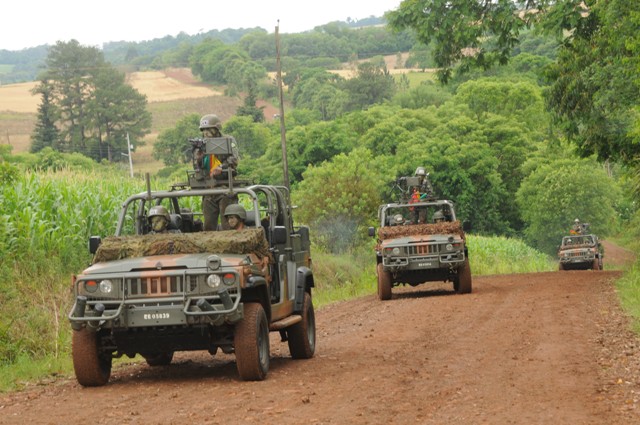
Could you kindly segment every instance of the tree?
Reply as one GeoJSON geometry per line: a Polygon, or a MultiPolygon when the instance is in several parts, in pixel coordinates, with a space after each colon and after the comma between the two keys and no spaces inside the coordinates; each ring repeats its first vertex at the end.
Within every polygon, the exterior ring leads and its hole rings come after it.
{"type": "Polygon", "coordinates": [[[521,1],[501,0],[404,0],[397,10],[389,12],[386,16],[391,26],[397,30],[412,28],[416,33],[416,38],[426,45],[433,41],[435,62],[440,67],[439,76],[444,83],[450,80],[454,66],[463,73],[473,66],[486,69],[496,64],[505,65],[518,43],[521,32],[532,25],[548,34],[553,34],[561,40],[557,63],[551,66],[547,76],[551,85],[546,98],[565,134],[576,143],[582,155],[587,157],[595,153],[600,160],[611,159],[633,163],[640,154],[640,142],[634,130],[640,120],[637,110],[640,99],[640,80],[637,75],[640,64],[640,3],[636,1],[616,0],[604,1],[588,0],[525,0],[521,1]]]}
{"type": "Polygon", "coordinates": [[[187,163],[190,159],[189,155],[191,150],[188,141],[189,138],[195,138],[200,137],[199,130],[200,115],[196,114],[189,114],[180,119],[173,128],[164,131],[160,133],[156,142],[153,147],[152,155],[154,159],[161,160],[168,166],[174,165],[180,163],[187,163]]]}
{"type": "Polygon", "coordinates": [[[225,122],[223,129],[224,134],[230,134],[236,139],[242,161],[247,156],[254,158],[258,158],[264,154],[269,140],[273,137],[269,128],[263,124],[256,123],[251,117],[243,116],[235,116],[225,122]]]}
{"type": "Polygon", "coordinates": [[[547,98],[548,103],[565,133],[578,147],[581,154],[586,157],[595,153],[600,160],[611,159],[633,164],[640,155],[640,138],[632,129],[640,124],[640,80],[637,76],[640,69],[640,3],[621,0],[593,2],[588,14],[577,18],[573,35],[565,40],[559,53],[557,62],[551,66],[547,76],[552,83],[547,98]]]}
{"type": "MultiPolygon", "coordinates": [[[[50,51],[46,61],[46,68],[39,84],[33,91],[43,96],[43,102],[49,102],[47,116],[55,118],[55,124],[59,131],[59,142],[51,147],[64,152],[78,152],[95,159],[120,160],[120,155],[113,157],[110,149],[114,148],[126,150],[126,132],[135,140],[148,133],[151,122],[151,116],[146,110],[146,98],[125,83],[124,75],[105,62],[101,52],[97,48],[81,46],[75,39],[67,43],[59,41],[50,51]]],[[[41,125],[50,126],[45,123],[41,116],[41,125]]]]}
{"type": "Polygon", "coordinates": [[[92,156],[98,160],[105,158],[110,162],[114,161],[114,149],[123,152],[127,152],[127,135],[134,140],[140,139],[147,133],[151,125],[151,115],[146,109],[146,97],[133,88],[125,83],[125,75],[111,68],[103,68],[95,74],[95,89],[87,104],[87,112],[91,117],[91,126],[98,149],[99,154],[92,156]]]}
{"type": "Polygon", "coordinates": [[[38,107],[38,111],[37,118],[34,130],[31,136],[31,141],[30,152],[34,153],[48,147],[58,150],[60,142],[60,135],[55,123],[57,114],[55,105],[53,103],[51,88],[47,80],[42,80],[40,85],[36,86],[32,91],[32,95],[41,95],[42,98],[41,103],[38,107]]]}
{"type": "Polygon", "coordinates": [[[331,252],[344,252],[355,246],[365,233],[363,226],[374,224],[375,216],[371,213],[376,210],[382,201],[379,188],[386,185],[371,153],[366,149],[359,148],[348,154],[338,154],[330,161],[310,167],[304,172],[304,178],[291,196],[298,207],[297,219],[312,226],[317,239],[331,252]]]}
{"type": "Polygon", "coordinates": [[[395,83],[393,78],[384,65],[380,66],[367,62],[358,65],[356,77],[345,81],[342,84],[343,89],[347,92],[348,96],[347,110],[358,110],[377,103],[381,103],[392,98],[395,92],[395,83]]]}
{"type": "Polygon", "coordinates": [[[620,202],[620,191],[612,179],[592,159],[560,159],[540,166],[525,179],[517,193],[517,201],[526,224],[525,236],[529,244],[553,256],[562,237],[567,234],[574,219],[578,218],[583,222],[590,223],[590,230],[601,237],[606,236],[615,229],[616,219],[615,206],[620,202]]]}

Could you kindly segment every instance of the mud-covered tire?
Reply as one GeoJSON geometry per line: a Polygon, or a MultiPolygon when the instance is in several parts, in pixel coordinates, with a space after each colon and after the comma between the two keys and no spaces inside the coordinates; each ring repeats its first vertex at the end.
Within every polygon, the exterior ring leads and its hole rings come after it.
{"type": "Polygon", "coordinates": [[[599,270],[600,270],[600,263],[598,258],[594,258],[591,269],[596,271],[599,270]]]}
{"type": "Polygon", "coordinates": [[[72,356],[74,369],[77,381],[81,385],[87,387],[92,387],[105,385],[109,381],[112,365],[112,357],[110,353],[102,353],[99,346],[99,339],[97,333],[84,329],[72,331],[72,356]]]}
{"type": "Polygon", "coordinates": [[[377,278],[378,282],[377,289],[378,298],[383,301],[391,299],[392,294],[391,275],[389,271],[384,271],[382,263],[378,263],[377,268],[377,278]]]}
{"type": "Polygon", "coordinates": [[[287,330],[289,348],[292,358],[297,359],[308,359],[314,356],[316,339],[315,316],[311,295],[305,291],[303,303],[302,321],[290,326],[287,330]]]}
{"type": "Polygon", "coordinates": [[[472,292],[472,279],[470,266],[468,256],[463,265],[459,268],[458,272],[458,276],[456,278],[456,282],[454,282],[454,287],[455,291],[459,294],[466,294],[472,292]]]}
{"type": "Polygon", "coordinates": [[[171,364],[173,358],[174,352],[170,350],[170,352],[157,353],[147,354],[143,354],[147,364],[152,367],[161,366],[166,366],[171,364]]]}
{"type": "Polygon", "coordinates": [[[237,369],[242,380],[249,381],[259,381],[265,379],[269,369],[270,356],[269,335],[269,328],[265,312],[261,304],[257,303],[246,303],[244,306],[244,318],[236,324],[235,331],[234,340],[237,369]]]}

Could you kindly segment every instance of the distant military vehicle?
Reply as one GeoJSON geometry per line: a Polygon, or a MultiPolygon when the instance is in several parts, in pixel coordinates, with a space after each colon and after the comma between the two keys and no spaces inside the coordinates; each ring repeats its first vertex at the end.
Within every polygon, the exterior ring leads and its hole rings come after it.
{"type": "Polygon", "coordinates": [[[414,177],[402,177],[396,182],[401,190],[400,202],[381,205],[378,211],[379,229],[369,228],[369,236],[377,236],[376,256],[378,284],[377,291],[380,300],[387,300],[392,297],[392,287],[407,284],[413,286],[432,281],[451,281],[454,289],[457,293],[470,293],[472,289],[472,279],[465,236],[461,223],[457,219],[453,202],[448,200],[436,200],[424,168],[419,167],[414,177]]]}
{"type": "Polygon", "coordinates": [[[564,236],[558,251],[559,266],[559,270],[587,270],[585,269],[599,270],[603,270],[603,250],[597,236],[593,234],[573,234],[568,236],[564,236]]]}
{"type": "MultiPolygon", "coordinates": [[[[230,175],[221,181],[214,181],[198,167],[188,173],[189,183],[180,183],[165,191],[147,191],[132,195],[123,202],[114,236],[90,238],[90,251],[94,256],[92,265],[73,278],[72,289],[75,302],[68,316],[73,330],[72,356],[77,381],[84,386],[106,385],[110,377],[113,357],[142,355],[150,366],[169,365],[176,351],[205,350],[214,355],[218,350],[235,355],[238,372],[242,380],[262,380],[267,376],[270,360],[269,331],[279,331],[293,358],[304,359],[314,356],[316,336],[314,312],[311,295],[314,279],[311,266],[309,230],[306,226],[294,227],[288,189],[279,186],[253,185],[236,180],[230,175]],[[246,210],[245,228],[241,230],[203,231],[201,205],[203,196],[233,196],[246,210]],[[153,233],[148,217],[149,209],[163,205],[169,213],[171,233],[153,233]]],[[[230,139],[193,141],[194,151],[201,154],[232,152],[230,139]]]]}

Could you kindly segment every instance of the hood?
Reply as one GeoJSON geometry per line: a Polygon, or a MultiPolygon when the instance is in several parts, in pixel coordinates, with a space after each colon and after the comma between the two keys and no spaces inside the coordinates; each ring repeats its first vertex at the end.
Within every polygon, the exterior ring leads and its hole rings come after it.
{"type": "MultiPolygon", "coordinates": [[[[415,235],[409,236],[395,238],[382,241],[381,246],[385,247],[388,246],[399,246],[415,244],[434,243],[445,243],[449,242],[449,237],[453,235],[415,235]]],[[[454,236],[454,240],[453,243],[457,242],[461,244],[462,240],[460,237],[454,236]]]]}
{"type": "MultiPolygon", "coordinates": [[[[83,271],[83,275],[97,274],[126,273],[138,271],[187,269],[192,270],[200,268],[206,268],[207,259],[214,254],[199,253],[197,254],[163,255],[132,258],[96,263],[83,271]]],[[[247,256],[243,254],[225,254],[217,256],[221,259],[221,267],[229,267],[238,266],[247,256]]]]}

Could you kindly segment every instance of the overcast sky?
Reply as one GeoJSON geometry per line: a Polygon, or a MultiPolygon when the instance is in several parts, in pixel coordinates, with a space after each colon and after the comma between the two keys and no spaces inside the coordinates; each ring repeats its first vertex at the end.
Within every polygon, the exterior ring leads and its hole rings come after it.
{"type": "Polygon", "coordinates": [[[382,16],[385,11],[397,9],[402,0],[218,0],[200,1],[190,0],[168,1],[130,0],[112,0],[101,2],[89,0],[51,0],[45,1],[10,0],[1,2],[0,13],[3,18],[0,27],[0,49],[15,50],[46,44],[54,45],[58,40],[67,41],[77,39],[81,44],[102,47],[102,43],[113,41],[143,41],[184,32],[190,35],[215,29],[261,27],[272,33],[280,19],[280,33],[292,33],[310,30],[319,25],[338,20],[344,21],[348,18],[358,20],[373,16],[382,16]]]}

